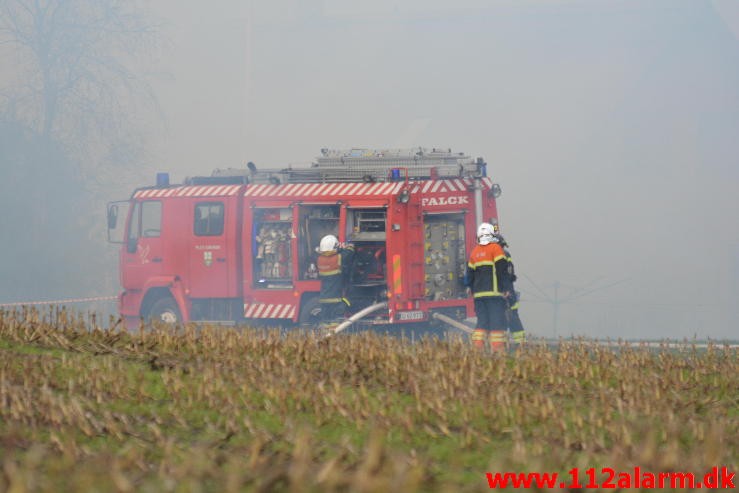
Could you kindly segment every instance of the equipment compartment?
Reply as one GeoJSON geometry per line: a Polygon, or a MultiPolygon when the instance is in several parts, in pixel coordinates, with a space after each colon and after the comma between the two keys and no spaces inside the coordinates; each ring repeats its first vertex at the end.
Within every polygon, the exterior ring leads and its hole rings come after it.
{"type": "Polygon", "coordinates": [[[265,288],[280,287],[292,284],[292,256],[291,252],[292,228],[292,209],[284,208],[282,209],[256,209],[254,215],[254,234],[253,238],[255,255],[254,260],[254,279],[256,287],[265,288]]]}
{"type": "Polygon", "coordinates": [[[424,234],[425,296],[427,300],[436,301],[461,298],[465,296],[463,281],[466,259],[464,228],[464,215],[459,213],[447,214],[426,215],[424,219],[424,234]]]}

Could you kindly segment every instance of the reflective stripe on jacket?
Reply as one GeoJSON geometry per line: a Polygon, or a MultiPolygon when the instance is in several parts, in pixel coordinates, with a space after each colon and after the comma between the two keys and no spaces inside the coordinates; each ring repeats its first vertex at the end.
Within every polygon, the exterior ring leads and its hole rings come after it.
{"type": "Polygon", "coordinates": [[[467,284],[472,290],[474,298],[501,296],[512,289],[506,256],[501,246],[496,243],[491,243],[487,245],[476,245],[471,254],[467,267],[466,277],[467,284]]]}

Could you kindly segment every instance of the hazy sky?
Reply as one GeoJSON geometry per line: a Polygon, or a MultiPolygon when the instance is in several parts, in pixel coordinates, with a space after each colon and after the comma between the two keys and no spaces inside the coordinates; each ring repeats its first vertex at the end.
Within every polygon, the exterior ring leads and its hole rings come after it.
{"type": "Polygon", "coordinates": [[[739,3],[733,0],[573,1],[418,0],[400,1],[223,0],[217,5],[189,0],[160,0],[153,8],[162,21],[163,45],[146,68],[153,76],[164,124],[152,123],[151,170],[169,170],[176,180],[251,160],[264,167],[310,162],[322,147],[440,146],[486,158],[504,192],[499,202],[502,226],[522,278],[517,285],[525,294],[520,315],[532,334],[554,335],[553,304],[542,298],[554,296],[554,282],[560,282],[558,295],[565,300],[574,290],[593,286],[595,291],[559,307],[558,335],[580,334],[619,337],[739,337],[739,220],[739,3]]]}

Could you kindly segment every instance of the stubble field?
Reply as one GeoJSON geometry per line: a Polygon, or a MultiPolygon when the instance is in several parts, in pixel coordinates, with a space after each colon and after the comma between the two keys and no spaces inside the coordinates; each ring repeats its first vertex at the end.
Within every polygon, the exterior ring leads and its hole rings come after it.
{"type": "Polygon", "coordinates": [[[375,492],[488,491],[487,472],[558,472],[569,479],[568,470],[609,467],[617,471],[692,471],[701,475],[715,465],[737,470],[739,451],[739,357],[736,350],[712,345],[706,350],[659,351],[627,347],[606,348],[583,341],[565,342],[554,348],[534,343],[514,353],[494,356],[473,351],[466,340],[405,340],[368,333],[339,336],[326,341],[300,333],[214,327],[174,329],[158,328],[134,333],[96,329],[92,322],[57,309],[49,312],[0,312],[0,492],[135,492],[340,491],[375,492]]]}

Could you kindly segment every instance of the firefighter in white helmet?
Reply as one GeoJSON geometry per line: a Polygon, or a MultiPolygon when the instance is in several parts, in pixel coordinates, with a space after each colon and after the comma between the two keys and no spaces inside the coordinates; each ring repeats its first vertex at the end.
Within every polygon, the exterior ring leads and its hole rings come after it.
{"type": "Polygon", "coordinates": [[[354,254],[354,245],[341,245],[336,236],[330,234],[325,236],[321,239],[318,249],[317,267],[321,286],[319,300],[321,307],[321,319],[327,326],[336,325],[339,319],[343,318],[347,306],[349,306],[349,302],[344,295],[345,281],[351,268],[354,254]]]}
{"type": "Polygon", "coordinates": [[[481,223],[477,231],[477,244],[471,252],[465,275],[465,285],[470,289],[474,299],[475,310],[477,317],[477,326],[472,335],[473,346],[484,349],[487,338],[493,351],[503,351],[505,343],[506,320],[505,315],[507,306],[506,300],[512,290],[512,283],[510,279],[508,268],[508,261],[502,247],[497,243],[495,226],[489,223],[481,223]]]}

